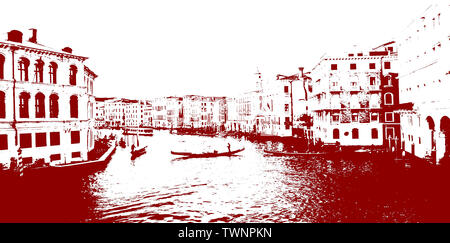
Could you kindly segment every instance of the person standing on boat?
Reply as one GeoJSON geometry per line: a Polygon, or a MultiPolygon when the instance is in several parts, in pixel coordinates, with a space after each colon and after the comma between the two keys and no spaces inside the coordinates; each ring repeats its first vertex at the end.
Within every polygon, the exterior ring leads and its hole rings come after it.
{"type": "Polygon", "coordinates": [[[229,142],[227,146],[228,147],[228,151],[231,152],[231,148],[230,150],[231,146],[229,142]]]}

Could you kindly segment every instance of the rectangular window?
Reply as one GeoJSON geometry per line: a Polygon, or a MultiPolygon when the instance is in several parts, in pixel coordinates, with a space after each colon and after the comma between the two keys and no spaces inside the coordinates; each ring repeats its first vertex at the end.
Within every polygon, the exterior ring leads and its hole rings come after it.
{"type": "Polygon", "coordinates": [[[61,160],[61,154],[54,154],[50,155],[50,161],[57,161],[61,160]]]}
{"type": "Polygon", "coordinates": [[[60,145],[60,133],[58,132],[50,132],[50,145],[53,146],[60,145]]]}
{"type": "Polygon", "coordinates": [[[80,142],[80,131],[72,131],[71,134],[71,143],[74,144],[79,144],[80,142]]]}
{"type": "Polygon", "coordinates": [[[285,128],[288,129],[290,128],[290,118],[289,117],[285,117],[285,128]]]}
{"type": "Polygon", "coordinates": [[[80,158],[81,157],[81,153],[79,152],[72,152],[72,158],[80,158]]]}
{"type": "Polygon", "coordinates": [[[394,116],[392,112],[386,112],[385,115],[385,121],[388,122],[393,122],[394,120],[394,116]]]}
{"type": "Polygon", "coordinates": [[[8,138],[7,134],[1,134],[0,137],[0,150],[7,150],[8,148],[8,138]]]}
{"type": "Polygon", "coordinates": [[[43,147],[47,145],[46,140],[46,133],[36,133],[35,136],[36,142],[35,140],[36,146],[37,147],[43,147]]]}
{"type": "Polygon", "coordinates": [[[375,69],[376,68],[376,64],[374,63],[370,63],[369,66],[370,69],[375,69]]]}
{"type": "Polygon", "coordinates": [[[358,115],[359,114],[356,113],[352,114],[352,122],[358,122],[358,115]]]}
{"type": "Polygon", "coordinates": [[[337,64],[331,64],[331,70],[337,70],[337,64]]]}
{"type": "Polygon", "coordinates": [[[350,69],[352,70],[356,70],[356,65],[357,64],[353,63],[351,64],[350,65],[350,69]]]}
{"type": "Polygon", "coordinates": [[[285,111],[288,112],[289,110],[289,104],[285,104],[285,111]]]}
{"type": "Polygon", "coordinates": [[[285,93],[289,93],[289,86],[284,86],[284,91],[285,93]]]}
{"type": "Polygon", "coordinates": [[[390,127],[387,127],[386,130],[386,139],[393,138],[395,137],[395,132],[394,128],[390,127]]]}
{"type": "Polygon", "coordinates": [[[391,69],[391,63],[389,62],[385,62],[384,64],[384,68],[387,69],[391,69]]]}
{"type": "Polygon", "coordinates": [[[353,128],[355,129],[352,129],[352,139],[359,139],[359,130],[357,128],[353,128]]]}
{"type": "Polygon", "coordinates": [[[371,131],[372,139],[378,139],[378,130],[375,128],[374,127],[371,131]]]}
{"type": "Polygon", "coordinates": [[[379,117],[378,113],[371,113],[371,121],[373,122],[378,121],[378,117],[379,117]]]}
{"type": "Polygon", "coordinates": [[[370,77],[370,85],[372,86],[376,84],[376,78],[374,77],[370,77]]]}
{"type": "Polygon", "coordinates": [[[32,137],[31,133],[26,133],[28,134],[20,134],[20,144],[21,148],[31,148],[32,146],[32,137]]]}
{"type": "Polygon", "coordinates": [[[334,114],[332,117],[333,122],[339,122],[340,121],[340,117],[339,114],[334,114]]]}

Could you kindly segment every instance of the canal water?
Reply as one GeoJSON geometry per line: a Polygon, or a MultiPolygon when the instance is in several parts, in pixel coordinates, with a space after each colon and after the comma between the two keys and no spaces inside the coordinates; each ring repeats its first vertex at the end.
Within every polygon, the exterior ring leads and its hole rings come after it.
{"type": "Polygon", "coordinates": [[[48,179],[44,182],[22,183],[20,192],[3,184],[0,212],[0,221],[39,222],[433,222],[450,221],[448,189],[449,182],[445,173],[433,168],[410,166],[366,158],[352,159],[313,157],[278,157],[266,155],[263,150],[268,147],[281,149],[283,144],[250,142],[244,139],[169,134],[167,131],[156,131],[152,137],[140,137],[140,144],[148,146],[147,153],[131,162],[129,148],[123,149],[119,147],[105,170],[81,177],[48,179]],[[215,150],[226,151],[229,142],[232,150],[245,147],[245,151],[231,157],[179,159],[169,151],[205,152],[215,150]]]}

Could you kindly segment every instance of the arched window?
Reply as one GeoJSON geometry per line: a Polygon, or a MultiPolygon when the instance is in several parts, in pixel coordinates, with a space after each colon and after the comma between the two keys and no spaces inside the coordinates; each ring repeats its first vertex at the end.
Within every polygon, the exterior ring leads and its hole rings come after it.
{"type": "Polygon", "coordinates": [[[71,65],[70,68],[69,79],[70,85],[76,85],[77,68],[75,65],[71,65]]]}
{"type": "Polygon", "coordinates": [[[77,96],[74,95],[70,97],[70,117],[73,118],[78,118],[78,100],[77,96]]]}
{"type": "Polygon", "coordinates": [[[45,95],[41,94],[43,93],[37,93],[35,97],[35,117],[38,118],[45,118],[45,95]]]}
{"type": "Polygon", "coordinates": [[[35,72],[34,78],[35,82],[39,83],[43,83],[43,72],[44,62],[41,60],[37,60],[35,64],[35,69],[34,74],[35,72]]]}
{"type": "Polygon", "coordinates": [[[50,83],[52,84],[56,84],[57,82],[57,70],[58,66],[55,62],[51,62],[49,66],[49,71],[50,83]]]}
{"type": "Polygon", "coordinates": [[[20,81],[28,81],[28,71],[29,65],[30,63],[28,59],[22,57],[19,61],[19,65],[20,81]]]}
{"type": "Polygon", "coordinates": [[[373,139],[378,139],[378,130],[376,128],[372,128],[371,131],[372,140],[373,139]]]}
{"type": "Polygon", "coordinates": [[[5,102],[5,93],[1,91],[0,92],[0,118],[5,118],[6,116],[6,112],[5,107],[6,109],[5,102]]]}
{"type": "Polygon", "coordinates": [[[58,118],[59,112],[58,99],[59,99],[58,95],[54,94],[53,94],[51,95],[50,96],[50,118],[58,118]]]}
{"type": "Polygon", "coordinates": [[[20,118],[29,118],[29,102],[30,96],[28,93],[24,92],[22,92],[19,96],[19,114],[20,118]]]}
{"type": "Polygon", "coordinates": [[[385,97],[385,105],[393,105],[394,101],[393,100],[393,94],[391,93],[386,93],[384,99],[385,97]]]}
{"type": "Polygon", "coordinates": [[[334,130],[333,128],[333,139],[339,139],[340,138],[340,134],[339,129],[335,128],[334,130]]]}
{"type": "Polygon", "coordinates": [[[5,58],[4,56],[0,54],[0,79],[4,79],[4,68],[5,58]]]}
{"type": "Polygon", "coordinates": [[[353,128],[355,129],[352,129],[352,139],[359,139],[359,130],[357,128],[353,128]]]}

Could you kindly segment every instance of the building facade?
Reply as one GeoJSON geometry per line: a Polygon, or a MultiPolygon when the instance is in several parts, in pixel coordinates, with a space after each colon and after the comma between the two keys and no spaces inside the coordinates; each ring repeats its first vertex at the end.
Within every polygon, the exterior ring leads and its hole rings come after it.
{"type": "Polygon", "coordinates": [[[17,30],[8,32],[6,40],[0,42],[0,163],[9,165],[11,157],[17,157],[18,149],[21,148],[21,155],[25,164],[30,164],[35,162],[39,159],[55,164],[75,161],[86,160],[88,152],[94,147],[93,115],[94,108],[93,83],[97,75],[88,68],[84,63],[87,57],[72,54],[72,49],[67,47],[62,50],[56,50],[44,46],[38,43],[36,30],[32,28],[29,39],[24,38],[23,33],[17,30]]]}
{"type": "Polygon", "coordinates": [[[338,143],[345,146],[387,146],[391,144],[398,147],[400,138],[399,116],[393,112],[395,106],[398,102],[398,82],[393,82],[396,76],[395,69],[397,55],[395,42],[389,42],[373,49],[365,50],[357,50],[343,54],[323,56],[321,60],[311,71],[311,78],[308,89],[308,104],[310,115],[313,119],[312,134],[314,141],[320,141],[326,143],[338,143]]]}
{"type": "Polygon", "coordinates": [[[402,148],[408,153],[420,158],[428,158],[434,163],[438,163],[444,159],[448,159],[450,152],[450,97],[448,96],[450,71],[449,67],[450,59],[450,16],[449,5],[447,1],[432,1],[431,5],[404,30],[399,37],[399,45],[400,69],[399,73],[400,83],[400,102],[403,106],[401,113],[402,142],[402,148]]]}
{"type": "Polygon", "coordinates": [[[263,136],[272,136],[285,137],[292,136],[292,127],[294,114],[293,107],[293,99],[292,90],[293,90],[292,81],[299,80],[298,75],[294,75],[296,79],[291,79],[283,75],[279,75],[273,79],[264,80],[258,70],[257,74],[256,86],[254,91],[246,92],[234,97],[230,97],[226,99],[227,107],[227,116],[226,129],[229,131],[239,132],[263,136]]]}

